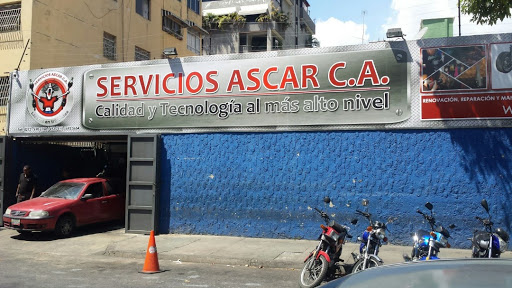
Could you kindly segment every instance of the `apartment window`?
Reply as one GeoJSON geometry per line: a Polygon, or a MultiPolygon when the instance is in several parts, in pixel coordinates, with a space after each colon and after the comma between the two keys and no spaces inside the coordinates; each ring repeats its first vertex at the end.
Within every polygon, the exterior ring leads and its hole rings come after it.
{"type": "Polygon", "coordinates": [[[0,32],[4,32],[19,31],[21,28],[21,4],[12,4],[0,6],[0,32]]]}
{"type": "Polygon", "coordinates": [[[141,61],[150,60],[150,52],[139,47],[135,46],[135,61],[141,61]]]}
{"type": "Polygon", "coordinates": [[[163,16],[162,25],[162,30],[172,35],[181,40],[183,38],[182,27],[178,22],[168,17],[163,16]]]}
{"type": "Polygon", "coordinates": [[[116,38],[115,36],[108,33],[104,32],[103,41],[103,51],[104,57],[105,57],[111,60],[116,60],[116,38]]]}
{"type": "Polygon", "coordinates": [[[149,20],[150,18],[150,0],[136,0],[136,13],[149,20]]]}
{"type": "Polygon", "coordinates": [[[5,76],[7,77],[0,77],[0,106],[6,106],[7,104],[9,92],[9,84],[10,79],[9,76],[5,76]]]}
{"type": "Polygon", "coordinates": [[[188,31],[187,34],[187,49],[191,51],[198,55],[200,55],[201,47],[201,39],[198,33],[197,33],[193,31],[188,31]]]}
{"type": "Polygon", "coordinates": [[[187,7],[198,14],[199,14],[200,7],[200,0],[187,0],[187,7]]]}

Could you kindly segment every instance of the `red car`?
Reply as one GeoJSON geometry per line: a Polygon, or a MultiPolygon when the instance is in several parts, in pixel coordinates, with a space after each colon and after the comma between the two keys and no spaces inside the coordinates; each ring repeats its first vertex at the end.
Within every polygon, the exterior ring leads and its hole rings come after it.
{"type": "Polygon", "coordinates": [[[41,196],[33,199],[15,204],[9,207],[3,216],[3,223],[4,227],[16,230],[21,233],[26,233],[34,231],[54,231],[57,236],[62,237],[68,237],[76,227],[99,222],[104,222],[124,219],[124,214],[125,200],[124,193],[114,190],[111,180],[101,178],[78,178],[61,181],[55,184],[42,193],[41,196]]]}

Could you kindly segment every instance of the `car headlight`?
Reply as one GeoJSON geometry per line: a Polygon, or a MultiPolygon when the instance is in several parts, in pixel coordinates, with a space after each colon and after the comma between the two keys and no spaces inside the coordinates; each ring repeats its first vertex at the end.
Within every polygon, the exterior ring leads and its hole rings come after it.
{"type": "Polygon", "coordinates": [[[11,209],[7,208],[5,212],[6,215],[10,215],[11,213],[11,209]]]}
{"type": "Polygon", "coordinates": [[[42,210],[34,210],[36,211],[31,211],[28,216],[28,217],[33,218],[42,218],[50,216],[48,215],[50,214],[46,211],[42,210]]]}

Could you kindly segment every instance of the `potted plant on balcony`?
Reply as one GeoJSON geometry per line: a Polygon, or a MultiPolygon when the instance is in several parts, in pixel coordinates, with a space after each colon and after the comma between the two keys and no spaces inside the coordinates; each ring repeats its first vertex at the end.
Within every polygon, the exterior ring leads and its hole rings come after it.
{"type": "Polygon", "coordinates": [[[214,30],[217,28],[218,28],[218,23],[219,17],[211,13],[209,13],[205,16],[203,16],[202,20],[203,24],[202,27],[209,31],[214,30]]]}
{"type": "Polygon", "coordinates": [[[241,27],[246,23],[246,19],[244,16],[240,15],[236,12],[235,12],[228,14],[219,16],[218,21],[218,28],[221,29],[225,28],[226,26],[231,24],[232,26],[236,28],[241,27]]]}
{"type": "Polygon", "coordinates": [[[286,30],[290,25],[289,16],[289,12],[288,14],[281,11],[276,7],[272,4],[270,13],[264,13],[260,15],[256,18],[256,21],[260,23],[265,23],[274,22],[284,30],[286,30]]]}

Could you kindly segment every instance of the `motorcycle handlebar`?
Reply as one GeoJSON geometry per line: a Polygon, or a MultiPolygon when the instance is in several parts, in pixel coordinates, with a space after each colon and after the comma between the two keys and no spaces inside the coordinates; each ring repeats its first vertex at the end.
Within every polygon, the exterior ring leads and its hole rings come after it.
{"type": "Polygon", "coordinates": [[[489,219],[484,219],[478,216],[474,217],[481,222],[486,226],[492,226],[494,223],[489,219]]]}
{"type": "Polygon", "coordinates": [[[360,210],[356,209],[356,213],[360,215],[364,216],[364,217],[369,219],[371,216],[371,214],[367,212],[364,212],[360,210]]]}

